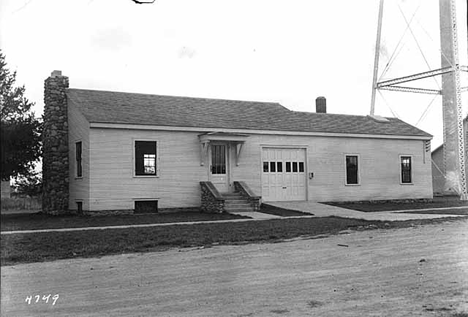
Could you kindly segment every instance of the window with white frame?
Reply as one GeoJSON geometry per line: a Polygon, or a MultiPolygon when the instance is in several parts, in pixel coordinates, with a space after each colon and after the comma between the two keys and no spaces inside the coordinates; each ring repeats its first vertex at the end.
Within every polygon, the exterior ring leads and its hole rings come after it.
{"type": "Polygon", "coordinates": [[[410,156],[400,156],[401,183],[404,184],[411,184],[413,180],[412,179],[412,157],[410,156]]]}
{"type": "Polygon", "coordinates": [[[359,156],[357,155],[346,155],[345,157],[346,169],[346,185],[359,185],[359,156]]]}
{"type": "Polygon", "coordinates": [[[135,141],[135,176],[157,176],[157,141],[135,141]]]}

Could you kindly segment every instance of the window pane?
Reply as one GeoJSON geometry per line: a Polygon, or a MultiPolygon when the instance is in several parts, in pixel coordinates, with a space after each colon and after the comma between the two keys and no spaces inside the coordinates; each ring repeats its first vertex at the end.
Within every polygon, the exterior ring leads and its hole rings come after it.
{"type": "Polygon", "coordinates": [[[358,184],[358,157],[356,156],[346,156],[346,184],[358,184]]]}
{"type": "Polygon", "coordinates": [[[276,166],[275,162],[270,162],[270,172],[276,172],[276,166]]]}
{"type": "Polygon", "coordinates": [[[293,162],[293,172],[297,172],[298,170],[298,163],[297,162],[293,162]]]}
{"type": "Polygon", "coordinates": [[[412,183],[412,176],[411,167],[412,169],[411,162],[411,157],[401,157],[401,177],[402,183],[412,183]]]}
{"type": "Polygon", "coordinates": [[[286,172],[291,172],[291,162],[286,162],[286,172]]]}
{"type": "Polygon", "coordinates": [[[299,162],[299,172],[304,172],[304,162],[299,162]]]}
{"type": "Polygon", "coordinates": [[[277,162],[277,172],[282,172],[282,162],[277,162]]]}
{"type": "Polygon", "coordinates": [[[76,159],[79,160],[81,159],[82,153],[82,142],[80,141],[81,142],[76,142],[76,159]]]}
{"type": "Polygon", "coordinates": [[[224,145],[212,145],[211,148],[211,170],[212,174],[226,174],[226,146],[224,145]]]}
{"type": "Polygon", "coordinates": [[[263,162],[263,172],[267,172],[270,170],[268,169],[269,165],[268,162],[263,162]]]}
{"type": "Polygon", "coordinates": [[[153,154],[144,154],[144,173],[147,174],[155,174],[155,162],[156,156],[153,154]]]}
{"type": "Polygon", "coordinates": [[[81,142],[76,142],[76,147],[75,151],[76,157],[76,176],[78,177],[82,177],[82,142],[80,141],[81,142]]]}
{"type": "Polygon", "coordinates": [[[156,175],[156,141],[135,141],[135,175],[156,175]]]}

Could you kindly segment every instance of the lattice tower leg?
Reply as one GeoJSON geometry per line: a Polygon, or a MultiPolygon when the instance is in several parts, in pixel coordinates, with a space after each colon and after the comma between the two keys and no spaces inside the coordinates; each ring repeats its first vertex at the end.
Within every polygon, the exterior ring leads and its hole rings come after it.
{"type": "Polygon", "coordinates": [[[451,7],[452,29],[452,42],[454,55],[454,59],[455,65],[454,64],[455,90],[456,97],[457,119],[457,125],[458,147],[458,153],[460,176],[460,184],[461,196],[460,194],[462,200],[468,200],[468,195],[466,179],[465,158],[465,148],[464,131],[463,122],[462,105],[461,94],[460,71],[460,67],[458,53],[458,34],[457,30],[456,9],[456,0],[451,0],[451,7]]]}
{"type": "Polygon", "coordinates": [[[460,68],[458,58],[458,44],[456,14],[455,0],[439,0],[440,16],[440,29],[442,56],[442,67],[449,67],[453,70],[449,73],[442,75],[443,101],[444,137],[444,152],[445,190],[446,194],[458,194],[463,199],[468,199],[467,194],[465,168],[465,145],[463,133],[463,125],[460,82],[460,68]]]}

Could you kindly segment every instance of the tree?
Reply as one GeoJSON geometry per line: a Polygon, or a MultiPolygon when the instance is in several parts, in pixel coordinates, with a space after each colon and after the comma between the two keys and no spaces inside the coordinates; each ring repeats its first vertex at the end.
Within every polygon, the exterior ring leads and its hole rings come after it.
{"type": "Polygon", "coordinates": [[[34,104],[24,96],[25,90],[25,86],[15,87],[16,75],[16,71],[12,73],[8,70],[4,54],[0,51],[0,83],[1,137],[1,180],[8,180],[12,177],[16,177],[20,175],[27,176],[32,174],[34,169],[34,163],[38,161],[41,156],[41,139],[42,121],[35,116],[31,109],[34,104]]]}
{"type": "Polygon", "coordinates": [[[16,192],[20,195],[26,195],[32,197],[36,197],[42,195],[42,174],[39,172],[33,172],[26,176],[21,176],[17,178],[15,183],[13,186],[16,192]]]}

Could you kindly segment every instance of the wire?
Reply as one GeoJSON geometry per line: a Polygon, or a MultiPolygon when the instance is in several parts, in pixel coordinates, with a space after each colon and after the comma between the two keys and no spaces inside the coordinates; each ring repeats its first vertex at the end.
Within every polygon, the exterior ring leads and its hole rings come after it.
{"type": "Polygon", "coordinates": [[[399,55],[404,48],[405,48],[406,44],[403,44],[403,45],[399,47],[398,52],[396,52],[396,53],[393,60],[389,61],[389,62],[384,70],[384,71],[379,79],[379,81],[381,80],[388,71],[390,68],[390,67],[399,55]]]}
{"type": "Polygon", "coordinates": [[[384,96],[383,95],[380,90],[377,90],[382,98],[384,102],[391,112],[393,116],[399,119],[400,119],[400,117],[396,111],[394,111],[394,110],[386,100],[384,96]]]}
{"type": "MultiPolygon", "coordinates": [[[[432,37],[427,31],[421,23],[420,23],[419,20],[416,21],[421,28],[432,42],[433,43],[435,44],[435,40],[432,37]]],[[[450,60],[444,53],[442,49],[440,48],[438,48],[438,50],[446,61],[450,64],[451,67],[453,67],[453,65],[450,60]]]]}
{"type": "Polygon", "coordinates": [[[440,168],[434,161],[435,160],[431,159],[432,163],[444,178],[445,179],[447,179],[447,176],[445,174],[440,168]]]}
{"type": "Polygon", "coordinates": [[[418,126],[419,124],[427,114],[430,108],[434,101],[438,96],[439,95],[435,95],[433,99],[430,102],[421,116],[415,125],[418,126]]]}
{"type": "MultiPolygon", "coordinates": [[[[406,23],[410,29],[411,34],[424,60],[428,68],[428,70],[431,70],[431,68],[424,54],[416,37],[413,32],[413,31],[408,23],[407,19],[402,10],[400,5],[398,4],[399,9],[406,23]]],[[[441,88],[438,82],[435,78],[436,77],[432,77],[436,83],[440,91],[441,88]]]]}
{"type": "MultiPolygon", "coordinates": [[[[435,160],[431,159],[432,163],[444,178],[444,179],[448,179],[447,178],[446,172],[445,174],[434,161],[435,160]]],[[[452,189],[455,191],[459,196],[460,194],[460,192],[456,187],[452,189]]],[[[444,149],[443,149],[444,151],[446,150],[444,149]]]]}
{"type": "Polygon", "coordinates": [[[389,69],[391,65],[404,47],[404,45],[399,49],[397,54],[395,54],[407,32],[410,28],[410,25],[419,10],[421,3],[419,3],[419,5],[416,9],[411,18],[408,25],[408,22],[405,30],[399,40],[389,60],[388,61],[386,66],[379,79],[379,81],[380,81],[389,69]]]}

